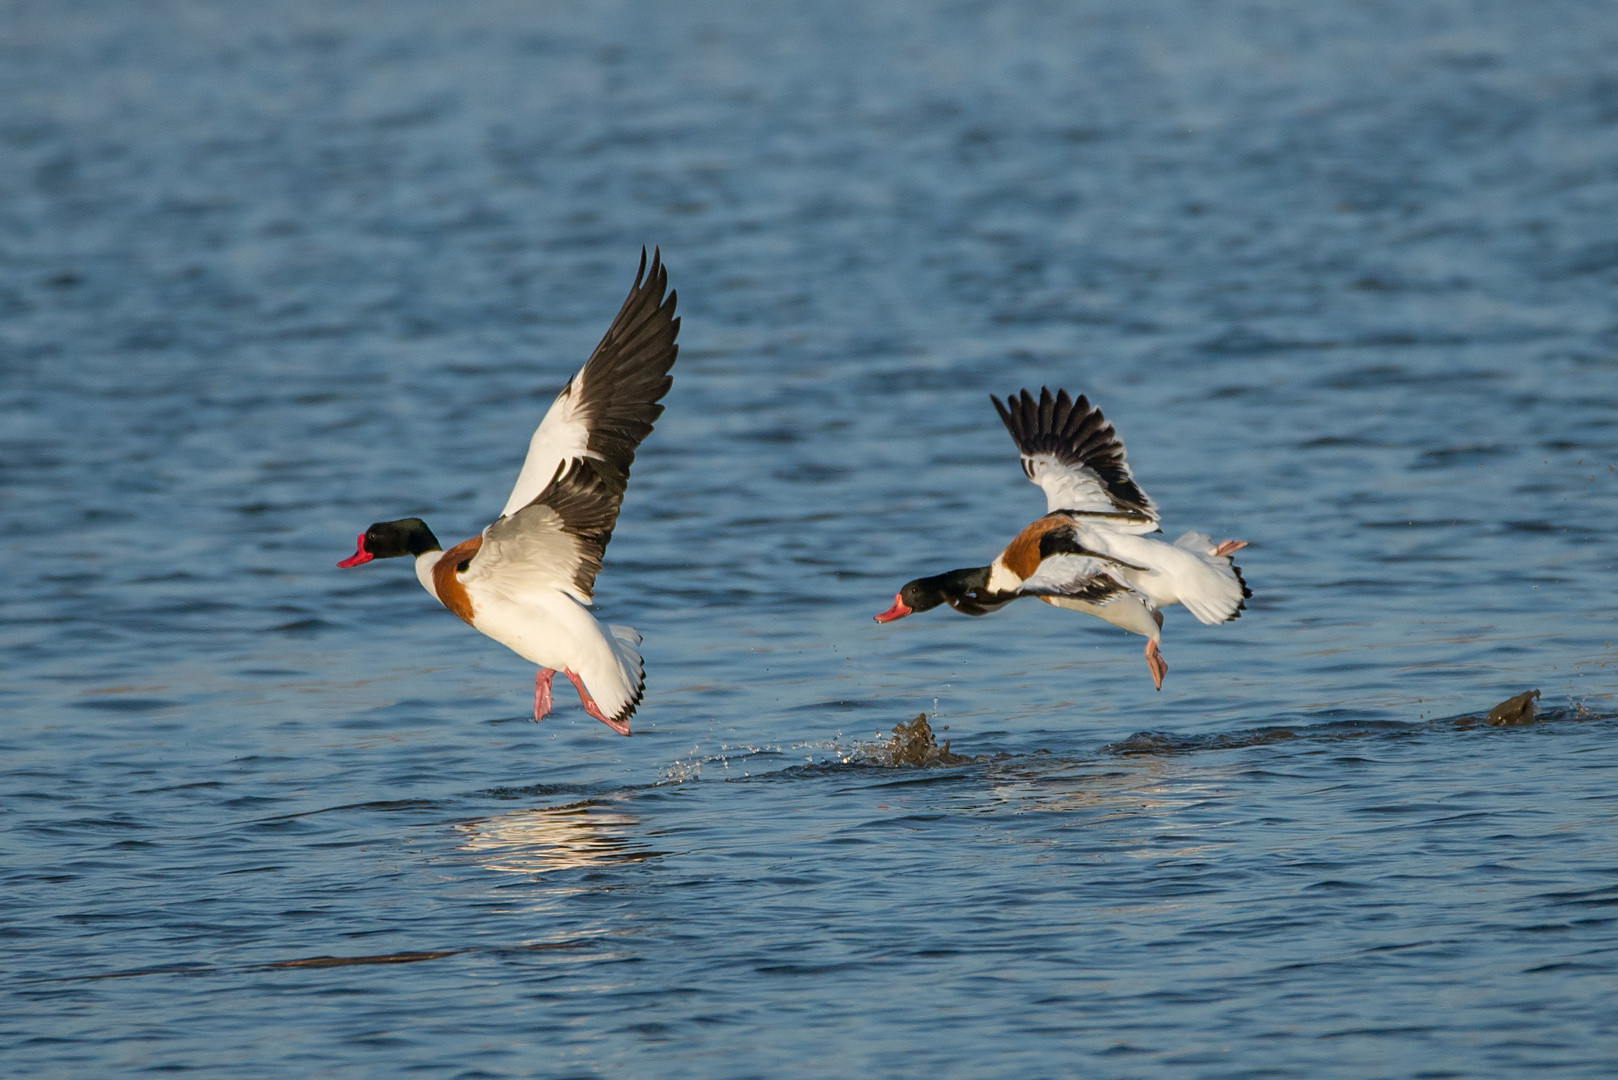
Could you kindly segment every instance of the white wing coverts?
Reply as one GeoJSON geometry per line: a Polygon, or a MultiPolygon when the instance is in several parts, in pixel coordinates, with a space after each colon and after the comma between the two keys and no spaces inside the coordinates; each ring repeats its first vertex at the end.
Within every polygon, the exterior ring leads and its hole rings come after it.
{"type": "Polygon", "coordinates": [[[513,514],[502,517],[485,530],[481,547],[463,576],[469,584],[481,579],[513,600],[540,603],[547,594],[563,592],[585,606],[593,601],[593,586],[622,501],[622,491],[613,491],[590,459],[576,459],[537,498],[513,514]]]}
{"type": "Polygon", "coordinates": [[[636,449],[664,408],[658,403],[673,383],[669,373],[678,353],[675,341],[681,320],[673,315],[678,296],[667,290],[667,273],[654,250],[648,272],[644,250],[636,282],[611,326],[581,370],[565,386],[532,436],[528,453],[501,517],[507,517],[535,501],[570,460],[586,459],[597,463],[607,484],[622,493],[636,449]]]}
{"type": "Polygon", "coordinates": [[[1022,468],[1029,479],[1047,494],[1047,512],[1068,511],[1105,519],[1109,526],[1131,533],[1149,533],[1158,529],[1157,507],[1135,481],[1125,459],[1127,455],[1110,422],[1081,395],[1075,402],[1061,389],[1054,398],[1044,386],[1038,399],[1025,389],[1003,403],[991,394],[993,403],[1021,452],[1022,468]]]}

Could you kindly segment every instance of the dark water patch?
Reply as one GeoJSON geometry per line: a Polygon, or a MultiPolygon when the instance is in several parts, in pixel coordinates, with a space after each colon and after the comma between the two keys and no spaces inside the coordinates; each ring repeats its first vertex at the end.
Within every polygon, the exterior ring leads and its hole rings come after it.
{"type": "Polygon", "coordinates": [[[419,963],[463,954],[466,950],[444,950],[429,952],[406,952],[372,956],[338,957],[322,956],[257,965],[258,969],[313,968],[323,968],[362,965],[419,963]]]}
{"type": "Polygon", "coordinates": [[[293,621],[273,627],[272,632],[298,637],[314,637],[325,631],[339,629],[338,625],[323,619],[313,617],[293,621]]]}
{"type": "MultiPolygon", "coordinates": [[[[1320,378],[1316,384],[1323,389],[1344,391],[1361,390],[1380,390],[1393,386],[1431,389],[1459,384],[1487,383],[1505,378],[1502,373],[1485,370],[1457,370],[1435,373],[1413,370],[1400,365],[1378,364],[1320,378]]],[[[1368,338],[1355,344],[1367,347],[1404,347],[1466,344],[1465,340],[1441,336],[1427,341],[1401,334],[1368,338]]]]}
{"type": "Polygon", "coordinates": [[[562,942],[488,946],[426,951],[409,951],[363,956],[315,956],[289,960],[226,966],[214,966],[197,963],[183,963],[120,971],[27,979],[22,980],[23,985],[75,982],[93,982],[161,976],[201,977],[260,971],[339,968],[361,966],[415,964],[471,954],[500,955],[590,949],[599,943],[589,941],[562,942]]]}
{"type": "Polygon", "coordinates": [[[152,712],[177,708],[181,702],[170,699],[131,697],[108,697],[76,702],[73,707],[89,710],[120,713],[137,713],[152,712]]]}
{"type": "Polygon", "coordinates": [[[1358,523],[1360,528],[1373,529],[1435,529],[1475,527],[1483,523],[1478,521],[1462,519],[1436,520],[1424,520],[1413,519],[1404,521],[1363,521],[1358,523]]]}
{"type": "Polygon", "coordinates": [[[1557,893],[1543,894],[1543,898],[1560,906],[1597,907],[1618,906],[1618,888],[1609,886],[1578,893],[1557,893]]]}
{"type": "Polygon", "coordinates": [[[1413,465],[1414,469],[1443,469],[1476,464],[1494,458],[1509,456],[1515,452],[1514,448],[1496,444],[1477,444],[1424,451],[1413,465]]]}
{"type": "Polygon", "coordinates": [[[1505,532],[1530,533],[1565,534],[1573,532],[1576,527],[1553,520],[1523,520],[1519,519],[1503,521],[1499,527],[1505,532]]]}
{"type": "Polygon", "coordinates": [[[1139,732],[1120,742],[1108,744],[1102,748],[1102,752],[1121,755],[1181,753],[1208,750],[1234,749],[1268,744],[1297,738],[1299,733],[1287,728],[1269,728],[1248,732],[1189,737],[1165,732],[1139,732]]]}
{"type": "Polygon", "coordinates": [[[527,801],[537,798],[556,796],[588,796],[604,794],[602,790],[586,785],[552,784],[535,784],[518,788],[500,787],[488,789],[477,794],[481,796],[502,801],[527,801]]]}
{"type": "MultiPolygon", "coordinates": [[[[382,800],[339,805],[240,820],[219,827],[230,828],[242,826],[273,826],[318,816],[347,813],[355,811],[382,813],[434,810],[441,807],[438,802],[426,800],[382,800]]],[[[232,805],[242,809],[256,802],[273,806],[273,800],[245,798],[231,799],[232,805]]]]}

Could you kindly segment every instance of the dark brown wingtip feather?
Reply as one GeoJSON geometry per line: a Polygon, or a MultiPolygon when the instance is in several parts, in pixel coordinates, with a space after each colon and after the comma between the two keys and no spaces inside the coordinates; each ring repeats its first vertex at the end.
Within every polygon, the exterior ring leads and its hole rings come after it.
{"type": "Polygon", "coordinates": [[[575,585],[587,596],[593,595],[593,583],[600,570],[604,551],[611,538],[622,498],[621,490],[614,490],[593,459],[577,458],[557,475],[534,502],[548,507],[560,517],[562,530],[579,541],[580,563],[574,574],[575,585]]]}
{"type": "Polygon", "coordinates": [[[1232,621],[1240,617],[1240,612],[1245,609],[1245,599],[1251,598],[1253,594],[1247,584],[1240,568],[1232,561],[1230,565],[1242,588],[1242,600],[1238,602],[1236,609],[1226,621],[1232,621]]]}
{"type": "Polygon", "coordinates": [[[1118,582],[1106,574],[1096,574],[1076,588],[1061,595],[1100,605],[1115,596],[1126,591],[1128,587],[1118,582]]]}
{"type": "MultiPolygon", "coordinates": [[[[1110,422],[1081,394],[1075,400],[1061,389],[1054,395],[1043,385],[1038,398],[1025,388],[1002,404],[990,395],[1024,459],[1047,452],[1066,465],[1088,468],[1099,476],[1111,499],[1122,509],[1150,512],[1151,502],[1142,489],[1135,483],[1125,463],[1125,450],[1110,422]]],[[[1025,473],[1030,471],[1025,459],[1025,473]]]]}
{"type": "Polygon", "coordinates": [[[616,722],[627,723],[635,713],[644,696],[645,679],[643,673],[636,687],[631,701],[612,719],[616,722]]]}
{"type": "Polygon", "coordinates": [[[623,490],[639,444],[649,434],[664,408],[658,403],[673,384],[669,372],[678,356],[677,338],[681,321],[675,314],[678,294],[668,289],[668,275],[658,248],[653,249],[649,262],[644,246],[635,282],[613,322],[584,368],[583,408],[590,426],[589,446],[611,469],[610,483],[623,490]]]}

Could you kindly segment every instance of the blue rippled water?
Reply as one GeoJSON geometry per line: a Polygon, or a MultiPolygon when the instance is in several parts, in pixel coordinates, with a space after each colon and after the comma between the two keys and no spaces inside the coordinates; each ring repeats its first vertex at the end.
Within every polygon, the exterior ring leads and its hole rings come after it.
{"type": "Polygon", "coordinates": [[[1191,3],[537,4],[65,2],[0,7],[0,691],[0,1069],[8,1075],[723,1077],[1289,1077],[1611,1075],[1618,1052],[1618,818],[1612,528],[1618,504],[1618,19],[1604,3],[1191,3]],[[542,726],[526,722],[533,670],[434,605],[400,563],[335,570],[368,522],[419,513],[447,540],[473,535],[502,504],[534,424],[619,306],[643,244],[662,246],[685,321],[668,410],[644,448],[597,593],[602,616],[643,632],[649,691],[630,740],[583,716],[566,692],[542,726]],[[1166,687],[1154,694],[1136,637],[1033,603],[977,621],[938,611],[886,627],[870,621],[908,577],[985,560],[1041,508],[986,397],[1044,383],[1090,394],[1117,424],[1168,528],[1243,537],[1250,610],[1227,627],[1169,612],[1166,687]],[[884,740],[921,712],[951,753],[916,768],[884,740]],[[1541,722],[1504,728],[1455,720],[1537,687],[1541,722]]]}

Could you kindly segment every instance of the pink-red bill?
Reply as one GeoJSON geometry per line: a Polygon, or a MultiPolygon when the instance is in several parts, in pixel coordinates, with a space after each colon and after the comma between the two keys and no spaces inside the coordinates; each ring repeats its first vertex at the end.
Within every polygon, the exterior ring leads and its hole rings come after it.
{"type": "Polygon", "coordinates": [[[357,549],[355,554],[335,564],[340,568],[351,568],[373,560],[374,556],[365,549],[364,541],[365,537],[363,533],[357,537],[357,549]]]}
{"type": "Polygon", "coordinates": [[[896,594],[893,606],[884,612],[874,616],[875,620],[880,623],[891,622],[913,613],[913,609],[909,607],[903,602],[900,594],[896,594]]]}

